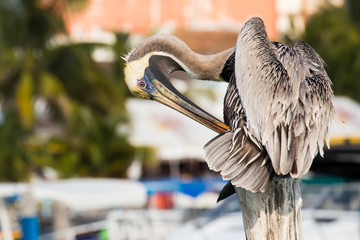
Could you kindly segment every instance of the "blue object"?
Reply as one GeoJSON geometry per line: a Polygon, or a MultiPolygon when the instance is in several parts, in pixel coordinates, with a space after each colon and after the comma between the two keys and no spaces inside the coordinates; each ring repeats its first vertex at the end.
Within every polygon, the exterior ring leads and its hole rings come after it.
{"type": "Polygon", "coordinates": [[[5,197],[4,199],[5,203],[14,203],[19,201],[20,197],[20,195],[16,194],[14,195],[5,197]]]}
{"type": "Polygon", "coordinates": [[[39,234],[39,229],[38,218],[35,216],[31,216],[33,217],[22,217],[20,221],[21,226],[23,235],[21,239],[24,240],[38,240],[39,234]]]}
{"type": "Polygon", "coordinates": [[[201,180],[191,180],[193,181],[183,182],[185,181],[180,182],[180,191],[183,193],[193,197],[196,197],[202,193],[206,191],[206,185],[205,181],[201,180]]]}
{"type": "Polygon", "coordinates": [[[146,186],[148,195],[151,195],[155,193],[164,192],[180,192],[188,195],[194,197],[196,197],[202,193],[208,191],[213,191],[217,189],[217,185],[221,185],[220,191],[222,187],[227,183],[220,178],[196,178],[188,179],[166,178],[159,178],[161,179],[143,180],[142,183],[146,186]]]}

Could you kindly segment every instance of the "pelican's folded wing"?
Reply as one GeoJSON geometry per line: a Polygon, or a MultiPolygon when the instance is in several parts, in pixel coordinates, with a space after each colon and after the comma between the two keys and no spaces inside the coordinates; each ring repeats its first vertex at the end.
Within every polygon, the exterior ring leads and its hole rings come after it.
{"type": "Polygon", "coordinates": [[[331,82],[327,76],[319,57],[311,47],[301,42],[297,43],[294,48],[281,43],[271,43],[268,38],[262,20],[258,18],[252,18],[245,24],[238,37],[235,61],[235,67],[236,83],[246,115],[248,135],[252,136],[264,146],[270,157],[275,172],[280,175],[290,173],[292,177],[298,178],[307,173],[318,150],[322,151],[323,141],[333,112],[331,102],[332,92],[330,86],[331,82]]]}
{"type": "Polygon", "coordinates": [[[209,168],[215,171],[220,172],[224,180],[230,180],[233,185],[242,187],[248,190],[255,192],[260,191],[264,192],[269,184],[273,174],[273,170],[271,166],[271,162],[265,150],[260,148],[248,137],[242,129],[238,129],[235,131],[229,131],[219,135],[208,142],[204,147],[206,158],[209,168]]]}

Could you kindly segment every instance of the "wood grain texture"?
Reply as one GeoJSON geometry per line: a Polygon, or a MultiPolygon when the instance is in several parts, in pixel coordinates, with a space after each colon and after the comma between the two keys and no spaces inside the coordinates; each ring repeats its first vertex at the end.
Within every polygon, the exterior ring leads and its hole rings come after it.
{"type": "Polygon", "coordinates": [[[236,191],[241,206],[245,231],[247,236],[247,240],[299,240],[303,239],[302,235],[301,212],[302,201],[300,188],[298,179],[289,178],[277,179],[272,181],[268,189],[264,193],[260,192],[254,193],[237,186],[236,191]]]}

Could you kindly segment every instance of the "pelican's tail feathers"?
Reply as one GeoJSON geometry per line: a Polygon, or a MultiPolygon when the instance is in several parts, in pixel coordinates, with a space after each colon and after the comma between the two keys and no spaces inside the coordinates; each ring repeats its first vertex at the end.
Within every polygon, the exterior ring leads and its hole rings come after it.
{"type": "Polygon", "coordinates": [[[232,185],[244,188],[253,192],[257,192],[259,191],[264,192],[272,179],[273,171],[270,160],[267,153],[264,149],[260,149],[245,133],[242,129],[239,131],[228,131],[217,136],[208,142],[204,147],[206,156],[205,158],[210,169],[221,173],[224,180],[231,180],[232,185]]]}
{"type": "Polygon", "coordinates": [[[218,197],[217,202],[219,202],[224,199],[225,199],[235,193],[235,189],[231,182],[232,181],[228,181],[226,185],[225,184],[221,191],[218,197]]]}

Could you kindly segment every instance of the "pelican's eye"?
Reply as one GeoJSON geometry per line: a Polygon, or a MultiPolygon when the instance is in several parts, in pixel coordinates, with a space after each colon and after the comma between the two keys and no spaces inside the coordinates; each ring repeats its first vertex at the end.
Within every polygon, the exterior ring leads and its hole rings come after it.
{"type": "Polygon", "coordinates": [[[146,82],[143,80],[139,80],[138,83],[138,87],[141,89],[145,89],[146,87],[146,82]]]}

